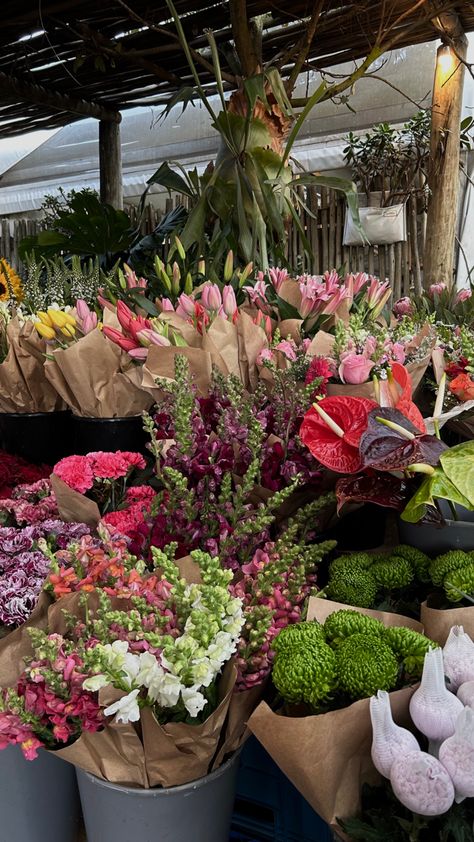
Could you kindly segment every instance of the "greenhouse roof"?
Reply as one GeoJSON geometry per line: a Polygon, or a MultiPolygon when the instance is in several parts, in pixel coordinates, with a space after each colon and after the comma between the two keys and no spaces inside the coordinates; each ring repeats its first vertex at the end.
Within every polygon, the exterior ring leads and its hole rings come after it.
{"type": "MultiPolygon", "coordinates": [[[[139,105],[166,103],[182,86],[193,86],[193,81],[165,0],[40,0],[18,2],[3,0],[0,38],[0,138],[41,129],[53,129],[87,116],[119,122],[121,110],[139,105]]],[[[402,47],[436,39],[442,34],[446,12],[456,12],[463,31],[474,31],[474,4],[463,0],[311,0],[234,0],[175,0],[175,5],[192,48],[203,85],[212,87],[214,80],[205,30],[211,26],[221,53],[224,80],[231,88],[236,80],[231,47],[230,2],[238,19],[263,16],[263,63],[284,68],[290,64],[308,28],[309,17],[319,11],[315,37],[302,70],[320,70],[367,55],[377,42],[390,47],[402,47]]]]}

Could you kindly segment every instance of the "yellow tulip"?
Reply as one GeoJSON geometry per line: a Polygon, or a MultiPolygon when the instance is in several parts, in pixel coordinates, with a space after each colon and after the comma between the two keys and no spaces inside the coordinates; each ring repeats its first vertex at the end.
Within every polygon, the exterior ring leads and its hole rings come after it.
{"type": "Polygon", "coordinates": [[[76,323],[75,318],[67,313],[59,310],[55,310],[49,309],[47,313],[53,324],[55,326],[62,328],[68,325],[75,327],[76,323]]]}
{"type": "Polygon", "coordinates": [[[56,335],[54,328],[40,321],[35,323],[35,327],[39,334],[44,338],[49,340],[54,339],[56,335]]]}
{"type": "Polygon", "coordinates": [[[42,311],[38,311],[37,314],[36,314],[41,323],[50,327],[53,327],[53,324],[49,316],[46,312],[42,311]]]}
{"type": "Polygon", "coordinates": [[[75,336],[75,327],[69,324],[67,324],[60,328],[62,334],[69,338],[74,338],[75,336]]]}
{"type": "Polygon", "coordinates": [[[66,313],[65,311],[64,315],[66,319],[67,323],[75,327],[76,327],[76,318],[70,313],[66,313]]]}

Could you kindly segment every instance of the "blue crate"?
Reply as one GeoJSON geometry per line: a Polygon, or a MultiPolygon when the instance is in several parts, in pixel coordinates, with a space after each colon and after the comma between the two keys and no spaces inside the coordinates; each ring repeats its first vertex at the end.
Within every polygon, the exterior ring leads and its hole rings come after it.
{"type": "Polygon", "coordinates": [[[243,750],[237,785],[237,792],[232,827],[234,835],[231,839],[235,842],[332,842],[333,838],[331,831],[276,765],[268,754],[254,737],[250,737],[243,750]]]}

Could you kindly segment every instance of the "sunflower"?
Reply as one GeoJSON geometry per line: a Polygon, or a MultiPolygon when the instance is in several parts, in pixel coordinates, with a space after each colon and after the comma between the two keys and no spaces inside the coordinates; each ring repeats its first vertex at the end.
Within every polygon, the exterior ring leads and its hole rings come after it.
{"type": "Polygon", "coordinates": [[[19,302],[23,299],[23,285],[21,279],[15,271],[4,258],[0,258],[0,301],[13,299],[19,302]]]}

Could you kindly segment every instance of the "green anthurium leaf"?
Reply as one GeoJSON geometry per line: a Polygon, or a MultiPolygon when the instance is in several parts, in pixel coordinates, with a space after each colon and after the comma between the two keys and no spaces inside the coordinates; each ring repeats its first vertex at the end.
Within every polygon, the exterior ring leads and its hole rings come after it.
{"type": "Polygon", "coordinates": [[[473,510],[474,506],[470,502],[457,488],[446,475],[442,468],[435,468],[434,473],[426,476],[420,486],[407,505],[400,517],[407,522],[416,523],[422,519],[426,514],[428,506],[435,506],[435,499],[445,499],[454,503],[462,506],[469,510],[473,510]]]}
{"type": "Polygon", "coordinates": [[[193,198],[193,193],[187,181],[180,175],[170,168],[168,162],[164,161],[153,175],[148,179],[147,183],[149,186],[157,184],[166,188],[169,192],[174,191],[178,192],[193,198]]]}
{"type": "Polygon", "coordinates": [[[470,440],[462,443],[451,448],[443,453],[440,459],[443,468],[446,475],[463,496],[474,506],[474,441],[470,440]]]}

